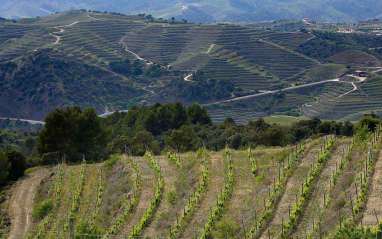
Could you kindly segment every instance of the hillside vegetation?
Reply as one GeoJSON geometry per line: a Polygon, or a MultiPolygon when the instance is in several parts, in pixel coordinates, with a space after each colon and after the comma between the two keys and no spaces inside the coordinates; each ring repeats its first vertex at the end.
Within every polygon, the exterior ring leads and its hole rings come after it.
{"type": "Polygon", "coordinates": [[[152,14],[156,17],[184,19],[197,22],[211,22],[215,21],[232,22],[248,22],[268,20],[287,19],[301,19],[305,17],[309,17],[321,22],[352,22],[357,20],[372,19],[380,17],[380,13],[378,10],[381,6],[379,2],[367,0],[356,0],[347,5],[348,1],[340,0],[300,1],[296,0],[282,1],[277,1],[263,0],[259,1],[249,0],[211,0],[205,1],[199,0],[184,0],[182,1],[158,0],[154,2],[147,0],[139,1],[135,0],[129,1],[113,0],[106,3],[99,0],[83,0],[79,2],[72,0],[66,0],[66,2],[41,0],[25,6],[22,1],[3,0],[0,9],[0,16],[11,18],[45,16],[57,12],[84,8],[93,10],[104,11],[119,12],[127,14],[136,14],[141,13],[152,14]]]}
{"type": "MultiPolygon", "coordinates": [[[[237,150],[227,147],[221,150],[207,150],[204,146],[193,151],[164,149],[157,155],[148,150],[141,156],[134,156],[134,145],[123,145],[122,153],[111,154],[106,161],[99,163],[91,162],[97,159],[89,152],[85,154],[81,162],[70,156],[52,166],[27,171],[27,176],[18,181],[10,190],[3,191],[0,204],[2,216],[0,227],[9,237],[52,238],[73,236],[77,238],[149,237],[156,238],[228,238],[248,238],[289,237],[303,236],[333,238],[354,238],[374,238],[380,225],[369,218],[382,216],[380,210],[373,210],[376,204],[382,203],[381,198],[377,197],[381,154],[380,121],[374,114],[362,118],[354,127],[355,133],[350,133],[349,137],[332,134],[324,136],[318,132],[308,139],[303,139],[294,144],[270,147],[264,145],[250,146],[241,145],[237,150]],[[33,220],[28,220],[27,213],[31,214],[33,220]]],[[[336,126],[333,122],[322,123],[316,120],[306,120],[292,124],[301,133],[311,127],[322,132],[336,126]]],[[[4,154],[0,150],[0,164],[18,156],[16,152],[4,154]]],[[[83,125],[90,113],[88,109],[82,113],[77,110],[78,124],[83,125]]],[[[91,137],[89,129],[72,134],[91,137]]],[[[62,113],[74,117],[75,108],[62,113]]],[[[46,130],[53,126],[47,121],[46,130]]],[[[51,136],[47,142],[56,142],[51,136]]],[[[50,120],[58,116],[56,111],[50,120]]],[[[252,122],[261,128],[260,122],[252,122]]],[[[272,136],[271,141],[275,141],[277,136],[272,136]]],[[[77,150],[73,144],[70,149],[77,150]]],[[[10,175],[17,175],[12,170],[10,175]]]]}
{"type": "MultiPolygon", "coordinates": [[[[0,105],[0,116],[42,120],[53,108],[77,105],[83,108],[91,106],[95,108],[98,114],[116,110],[128,110],[133,104],[148,105],[156,103],[180,102],[188,104],[198,103],[207,105],[214,122],[222,122],[221,111],[233,117],[237,122],[244,123],[262,116],[277,114],[312,117],[313,113],[301,110],[302,106],[318,101],[330,104],[333,99],[344,94],[351,96],[358,94],[368,97],[362,90],[350,91],[355,85],[343,79],[312,85],[305,84],[339,78],[360,67],[380,67],[380,38],[369,35],[327,33],[318,31],[277,32],[258,27],[254,24],[195,24],[184,21],[156,19],[149,15],[128,16],[123,14],[94,12],[81,10],[53,14],[44,18],[24,19],[0,22],[0,87],[2,91],[0,98],[5,104],[0,105]],[[260,97],[240,99],[232,103],[228,100],[244,96],[252,96],[259,93],[267,93],[260,97]],[[276,91],[289,87],[290,91],[280,93],[276,91]],[[304,84],[304,89],[294,88],[304,84]]],[[[331,119],[341,119],[353,114],[364,114],[366,109],[355,109],[345,115],[328,117],[329,112],[325,112],[319,117],[331,119]]]]}

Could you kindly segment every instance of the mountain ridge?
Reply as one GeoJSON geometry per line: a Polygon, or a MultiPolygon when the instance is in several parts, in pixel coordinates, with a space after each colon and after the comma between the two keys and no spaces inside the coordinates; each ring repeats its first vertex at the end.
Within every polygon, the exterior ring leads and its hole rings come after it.
{"type": "Polygon", "coordinates": [[[306,1],[298,0],[262,0],[258,1],[250,0],[183,0],[171,1],[167,0],[151,1],[137,1],[115,0],[104,2],[97,0],[92,1],[88,0],[79,2],[72,0],[57,1],[39,0],[27,1],[0,0],[0,16],[7,18],[19,18],[43,16],[58,12],[76,9],[85,9],[101,11],[118,12],[126,14],[137,14],[141,13],[150,14],[156,17],[183,19],[194,22],[210,22],[214,21],[223,22],[250,22],[266,20],[273,20],[289,18],[298,19],[308,17],[320,22],[354,22],[361,20],[377,18],[381,18],[382,1],[360,0],[333,0],[335,1],[323,0],[306,1]]]}

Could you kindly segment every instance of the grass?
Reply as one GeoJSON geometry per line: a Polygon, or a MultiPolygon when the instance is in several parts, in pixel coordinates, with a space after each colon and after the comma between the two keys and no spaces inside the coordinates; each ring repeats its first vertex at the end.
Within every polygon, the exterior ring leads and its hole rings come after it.
{"type": "Polygon", "coordinates": [[[299,121],[307,119],[308,118],[302,117],[297,117],[282,115],[273,115],[271,116],[265,117],[264,119],[267,123],[271,124],[286,125],[290,125],[294,123],[299,122],[299,121]]]}

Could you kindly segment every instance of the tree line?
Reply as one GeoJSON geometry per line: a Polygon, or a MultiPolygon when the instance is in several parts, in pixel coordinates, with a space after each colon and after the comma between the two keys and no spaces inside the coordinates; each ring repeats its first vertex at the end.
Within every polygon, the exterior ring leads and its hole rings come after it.
{"type": "Polygon", "coordinates": [[[221,150],[227,146],[233,149],[244,149],[248,147],[255,148],[260,145],[269,146],[283,146],[295,143],[311,137],[318,137],[331,134],[343,136],[351,136],[365,124],[371,131],[380,123],[380,119],[374,114],[366,115],[359,121],[355,125],[349,121],[344,122],[334,121],[323,121],[317,118],[298,121],[289,126],[284,126],[268,123],[262,118],[249,122],[244,125],[236,124],[233,118],[227,118],[223,123],[213,123],[206,110],[197,104],[187,106],[180,103],[157,104],[150,106],[134,106],[127,112],[117,112],[106,118],[99,118],[93,108],[82,109],[78,107],[69,107],[65,109],[55,109],[45,119],[45,126],[39,133],[35,143],[39,157],[29,160],[27,166],[54,164],[59,163],[64,160],[68,162],[79,162],[83,159],[96,162],[107,159],[108,155],[122,153],[127,153],[138,156],[143,155],[148,149],[155,154],[159,154],[164,150],[170,150],[178,153],[196,150],[203,146],[210,150],[221,150]]]}

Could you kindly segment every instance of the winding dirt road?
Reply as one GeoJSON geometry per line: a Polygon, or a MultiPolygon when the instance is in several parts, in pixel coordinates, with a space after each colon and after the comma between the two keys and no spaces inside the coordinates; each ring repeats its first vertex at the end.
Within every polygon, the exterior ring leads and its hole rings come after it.
{"type": "Polygon", "coordinates": [[[38,187],[42,179],[47,176],[50,171],[47,169],[40,169],[28,175],[23,179],[17,182],[14,187],[13,192],[10,199],[10,204],[9,213],[11,221],[11,228],[8,239],[12,239],[27,238],[28,232],[32,229],[33,223],[31,214],[33,209],[34,203],[34,197],[38,187]]]}

